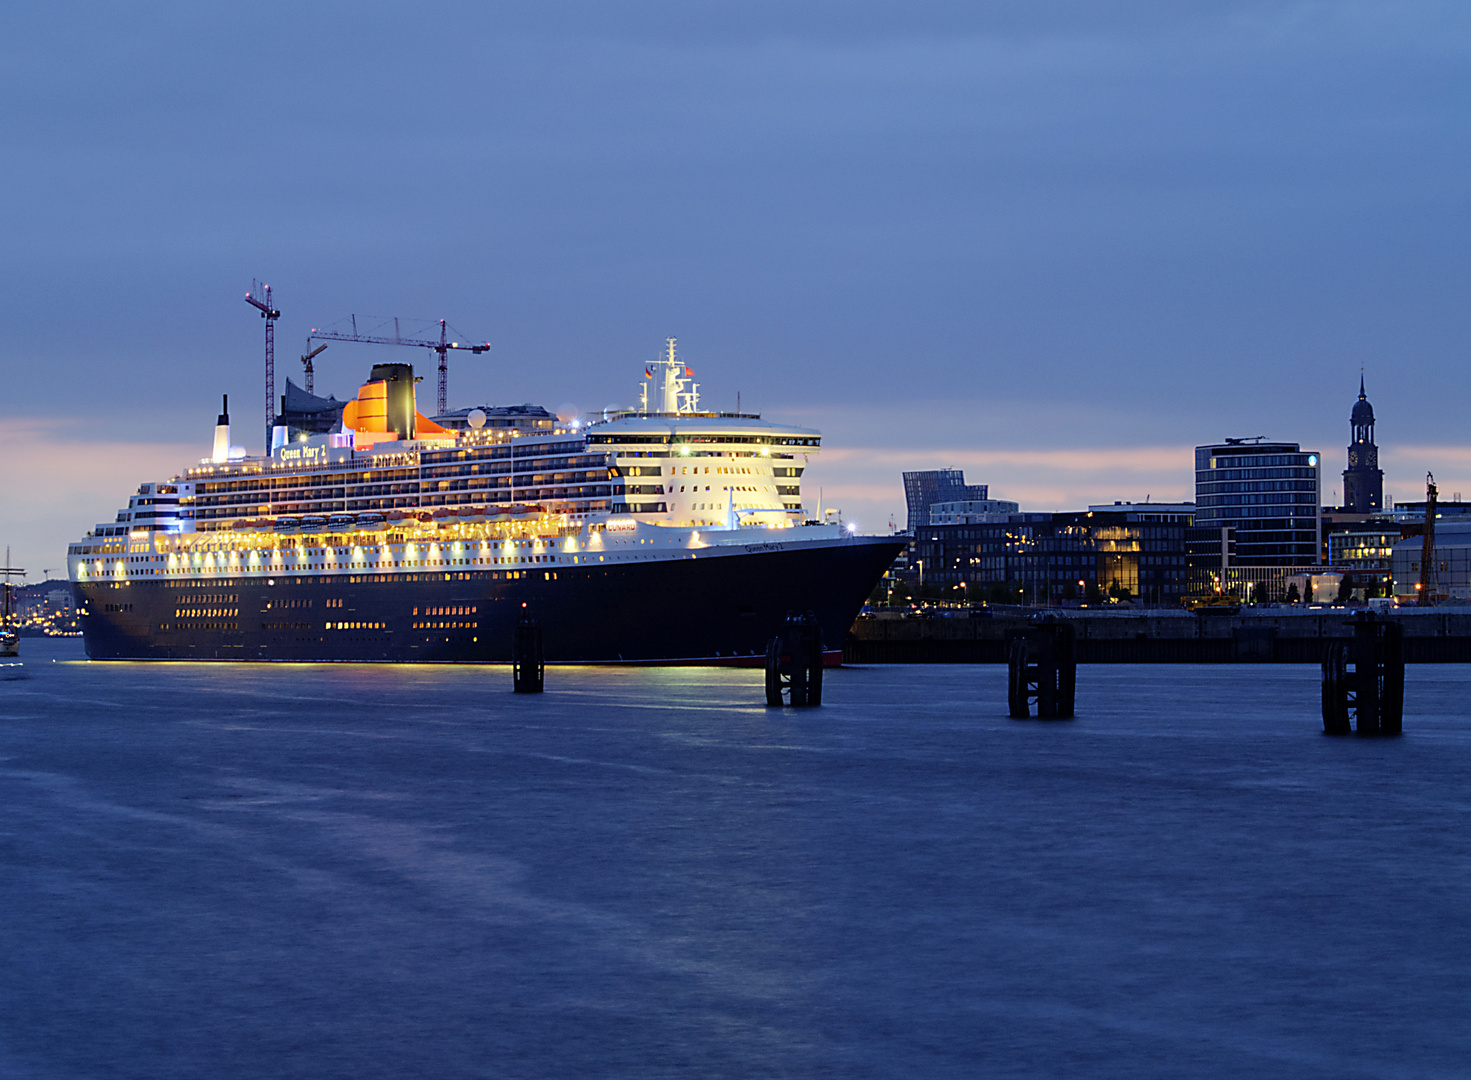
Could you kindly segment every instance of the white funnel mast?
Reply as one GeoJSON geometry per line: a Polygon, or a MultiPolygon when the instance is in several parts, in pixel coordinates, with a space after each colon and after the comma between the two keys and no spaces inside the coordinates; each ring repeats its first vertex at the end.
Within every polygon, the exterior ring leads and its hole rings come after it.
{"type": "Polygon", "coordinates": [[[227,462],[230,458],[230,425],[228,413],[228,396],[224,395],[222,403],[222,411],[218,418],[214,433],[211,460],[216,463],[227,462]]]}

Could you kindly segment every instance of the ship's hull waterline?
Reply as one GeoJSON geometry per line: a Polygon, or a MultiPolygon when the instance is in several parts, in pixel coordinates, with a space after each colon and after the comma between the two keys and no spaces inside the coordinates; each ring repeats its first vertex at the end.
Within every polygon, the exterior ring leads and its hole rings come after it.
{"type": "Polygon", "coordinates": [[[551,663],[751,663],[764,656],[767,643],[789,613],[812,611],[820,621],[827,650],[837,651],[870,590],[904,545],[898,540],[862,537],[691,559],[666,559],[505,573],[485,571],[250,577],[204,582],[142,581],[73,583],[87,654],[93,660],[493,663],[509,661],[514,628],[520,617],[532,617],[543,631],[546,660],[551,663]]]}

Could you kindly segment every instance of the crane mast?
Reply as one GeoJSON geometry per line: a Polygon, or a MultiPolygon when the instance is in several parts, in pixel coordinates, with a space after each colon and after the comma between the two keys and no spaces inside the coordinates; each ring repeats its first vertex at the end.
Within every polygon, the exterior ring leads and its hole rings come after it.
{"type": "Polygon", "coordinates": [[[326,349],[329,345],[323,344],[314,349],[310,349],[310,339],[308,345],[309,351],[299,358],[304,366],[304,377],[305,389],[308,394],[314,394],[314,371],[313,362],[314,358],[326,349]]]}
{"type": "Polygon", "coordinates": [[[280,316],[280,311],[273,308],[271,300],[271,287],[267,284],[262,285],[253,281],[252,290],[244,296],[247,302],[259,310],[266,323],[265,338],[265,453],[270,454],[272,431],[275,419],[274,358],[274,323],[280,316]],[[258,299],[255,294],[262,293],[263,299],[258,299]]]}
{"type": "Polygon", "coordinates": [[[1434,602],[1433,594],[1435,582],[1433,571],[1435,556],[1435,522],[1438,491],[1432,473],[1427,473],[1427,491],[1420,571],[1418,606],[1431,606],[1434,602]]]}

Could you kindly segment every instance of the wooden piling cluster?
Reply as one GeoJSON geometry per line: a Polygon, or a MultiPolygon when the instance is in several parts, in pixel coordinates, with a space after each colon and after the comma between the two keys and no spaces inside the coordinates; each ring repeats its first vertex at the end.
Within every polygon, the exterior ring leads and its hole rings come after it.
{"type": "Polygon", "coordinates": [[[1354,732],[1361,736],[1394,736],[1402,733],[1405,674],[1402,626],[1396,622],[1376,617],[1372,612],[1362,612],[1354,622],[1352,639],[1329,642],[1322,664],[1322,711],[1325,734],[1344,735],[1354,732]]]}
{"type": "Polygon", "coordinates": [[[820,624],[811,612],[804,614],[789,614],[780,633],[770,639],[767,647],[765,673],[766,702],[768,706],[782,706],[784,691],[790,705],[796,707],[813,707],[821,705],[823,657],[823,646],[820,624]]]}
{"type": "Polygon", "coordinates": [[[1074,714],[1076,671],[1075,631],[1070,624],[1055,618],[1043,617],[1024,629],[1013,630],[1008,635],[1008,700],[1010,716],[1014,718],[1030,718],[1032,702],[1036,703],[1036,717],[1046,719],[1072,718],[1074,714]]]}
{"type": "Polygon", "coordinates": [[[512,656],[513,692],[530,694],[544,692],[544,656],[542,631],[532,618],[522,617],[514,630],[512,656]]]}

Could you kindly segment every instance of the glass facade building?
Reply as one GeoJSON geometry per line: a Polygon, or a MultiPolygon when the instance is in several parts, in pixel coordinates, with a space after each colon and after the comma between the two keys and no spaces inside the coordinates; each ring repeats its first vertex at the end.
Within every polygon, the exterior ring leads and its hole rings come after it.
{"type": "Polygon", "coordinates": [[[1306,567],[1318,565],[1320,557],[1321,455],[1290,443],[1229,440],[1223,443],[1196,447],[1196,528],[1202,530],[1230,530],[1230,564],[1241,566],[1306,567]]]}
{"type": "Polygon", "coordinates": [[[1079,595],[1091,584],[1104,593],[1139,598],[1155,603],[1175,603],[1186,585],[1186,533],[1191,522],[1188,508],[1180,507],[1172,512],[1136,505],[1111,512],[1019,513],[1002,522],[924,526],[917,531],[910,550],[910,568],[914,577],[959,599],[983,600],[997,587],[1033,603],[1079,595]]]}
{"type": "Polygon", "coordinates": [[[962,469],[941,469],[937,470],[905,472],[903,476],[907,507],[907,520],[906,531],[914,536],[917,529],[930,523],[930,508],[932,504],[963,501],[983,501],[988,499],[988,485],[966,485],[962,469]]]}

